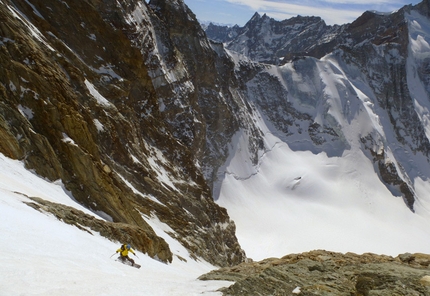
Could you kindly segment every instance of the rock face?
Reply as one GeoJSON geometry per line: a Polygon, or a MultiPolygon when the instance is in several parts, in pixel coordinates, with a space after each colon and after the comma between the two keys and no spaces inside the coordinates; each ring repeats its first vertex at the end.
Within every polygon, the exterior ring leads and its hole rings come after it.
{"type": "Polygon", "coordinates": [[[143,232],[154,247],[150,254],[167,259],[169,251],[144,220],[156,217],[174,229],[172,235],[186,246],[193,256],[203,258],[214,264],[222,266],[242,262],[244,255],[235,236],[235,226],[225,211],[214,203],[209,184],[205,179],[201,168],[206,165],[205,158],[211,158],[204,147],[215,126],[220,126],[231,134],[236,124],[226,103],[215,100],[220,92],[215,90],[217,56],[211,48],[193,15],[181,1],[171,2],[153,1],[150,8],[146,3],[138,1],[18,1],[1,0],[0,7],[0,152],[9,157],[22,160],[29,169],[50,180],[60,179],[77,201],[95,212],[101,212],[115,223],[124,223],[139,228],[136,233],[143,232]],[[223,117],[211,116],[206,119],[198,104],[206,104],[210,108],[225,108],[223,117]],[[194,46],[193,51],[181,53],[190,41],[194,46]],[[202,62],[208,59],[211,66],[203,67],[202,62]]]}
{"type": "Polygon", "coordinates": [[[273,258],[257,262],[243,263],[237,266],[213,271],[199,278],[205,280],[219,280],[236,281],[230,287],[222,289],[223,295],[353,295],[359,296],[372,295],[430,295],[430,287],[428,283],[430,272],[430,255],[420,254],[402,254],[395,258],[387,256],[372,254],[359,255],[351,253],[343,254],[318,250],[300,254],[292,254],[279,259],[273,258]]]}

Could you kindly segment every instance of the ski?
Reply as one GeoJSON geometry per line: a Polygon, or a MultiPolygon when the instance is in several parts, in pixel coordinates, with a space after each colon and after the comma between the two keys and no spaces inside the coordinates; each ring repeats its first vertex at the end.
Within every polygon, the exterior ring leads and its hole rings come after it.
{"type": "Polygon", "coordinates": [[[137,268],[138,269],[140,269],[141,265],[140,265],[136,263],[135,262],[132,266],[132,263],[128,261],[120,260],[122,259],[118,258],[114,261],[117,261],[125,265],[126,265],[137,268]]]}

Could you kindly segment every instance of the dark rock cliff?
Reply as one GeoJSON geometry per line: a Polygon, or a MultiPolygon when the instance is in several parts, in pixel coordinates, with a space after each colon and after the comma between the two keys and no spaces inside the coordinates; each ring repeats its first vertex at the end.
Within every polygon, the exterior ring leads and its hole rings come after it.
{"type": "MultiPolygon", "coordinates": [[[[175,231],[171,235],[183,243],[194,256],[203,258],[216,265],[228,265],[242,262],[244,255],[235,237],[235,227],[228,217],[226,211],[213,202],[210,189],[198,166],[198,159],[203,158],[201,149],[206,133],[206,121],[198,107],[198,94],[194,89],[201,87],[210,90],[216,79],[215,63],[201,64],[204,60],[215,56],[193,16],[188,20],[175,15],[190,13],[182,2],[153,2],[150,9],[145,3],[138,1],[22,1],[2,1],[0,8],[0,90],[1,96],[0,119],[0,151],[9,157],[21,160],[38,174],[51,180],[60,179],[78,201],[93,211],[105,212],[115,222],[126,223],[138,227],[161,249],[150,251],[152,255],[169,262],[172,256],[163,240],[157,236],[142,217],[156,216],[175,231]],[[187,55],[180,53],[191,41],[196,48],[187,55]],[[153,54],[155,49],[163,50],[165,44],[167,49],[159,55],[153,54]],[[171,91],[183,87],[183,92],[171,91]]],[[[148,250],[144,245],[136,245],[137,249],[148,250]]]]}

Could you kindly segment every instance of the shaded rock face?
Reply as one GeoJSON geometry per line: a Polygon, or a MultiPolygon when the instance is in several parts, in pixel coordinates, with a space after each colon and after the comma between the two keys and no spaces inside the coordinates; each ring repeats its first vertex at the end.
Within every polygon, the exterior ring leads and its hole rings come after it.
{"type": "Polygon", "coordinates": [[[344,254],[318,250],[300,254],[291,254],[279,259],[274,258],[256,262],[243,263],[237,266],[213,271],[199,278],[203,280],[219,280],[236,281],[230,287],[221,289],[224,295],[354,295],[358,296],[371,295],[430,295],[430,290],[427,280],[430,274],[430,255],[420,254],[402,254],[395,258],[388,256],[369,254],[358,255],[351,253],[344,254]]]}
{"type": "MultiPolygon", "coordinates": [[[[152,67],[164,69],[164,75],[154,74],[152,78],[156,89],[158,100],[161,104],[167,121],[172,133],[181,143],[189,148],[195,157],[195,161],[201,165],[206,180],[212,180],[216,172],[216,168],[222,164],[227,155],[226,145],[239,126],[239,121],[234,115],[238,109],[236,105],[238,100],[230,91],[230,87],[234,86],[235,79],[232,62],[226,58],[224,53],[220,51],[221,57],[213,48],[190,10],[178,8],[185,6],[182,1],[151,1],[150,6],[156,14],[153,19],[156,28],[160,28],[155,37],[163,43],[162,51],[149,51],[148,59],[152,67]]],[[[139,34],[146,34],[145,30],[139,34]]]]}
{"type": "MultiPolygon", "coordinates": [[[[164,253],[163,258],[168,258],[169,250],[154,233],[143,218],[155,216],[174,230],[171,235],[184,244],[193,256],[203,258],[214,264],[222,266],[242,262],[244,255],[235,236],[235,228],[226,211],[215,204],[211,196],[210,185],[205,179],[201,167],[208,164],[205,145],[207,135],[216,133],[215,126],[221,126],[222,120],[231,123],[222,127],[232,133],[237,126],[226,103],[218,100],[218,90],[214,90],[218,60],[193,16],[182,2],[153,2],[151,9],[146,3],[138,1],[16,1],[2,0],[0,7],[0,152],[11,158],[23,160],[27,167],[50,180],[61,180],[77,201],[94,211],[103,212],[116,223],[125,223],[131,228],[145,229],[146,235],[134,230],[133,235],[146,237],[139,245],[151,255],[164,253]],[[199,105],[206,102],[214,107],[224,106],[223,118],[202,115],[199,105]],[[190,42],[194,42],[195,50],[187,55],[180,52],[190,42]],[[211,68],[199,65],[207,56],[211,57],[211,68]],[[198,96],[203,93],[217,93],[217,96],[198,96]],[[154,246],[153,250],[143,247],[146,243],[154,246]],[[168,19],[176,19],[178,23],[167,23],[168,19]],[[200,56],[193,57],[194,52],[200,52],[200,56]],[[206,124],[208,117],[213,124],[206,124]]],[[[220,162],[219,158],[210,156],[220,162]]]]}

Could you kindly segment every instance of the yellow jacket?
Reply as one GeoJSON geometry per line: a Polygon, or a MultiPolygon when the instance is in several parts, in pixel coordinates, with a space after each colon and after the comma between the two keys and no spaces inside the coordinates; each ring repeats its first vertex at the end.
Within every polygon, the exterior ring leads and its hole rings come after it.
{"type": "Polygon", "coordinates": [[[134,254],[135,255],[136,255],[134,251],[135,250],[130,249],[132,248],[128,249],[124,246],[124,248],[120,247],[122,248],[120,248],[115,252],[119,253],[118,252],[122,255],[120,256],[128,256],[129,251],[130,252],[134,254]]]}

